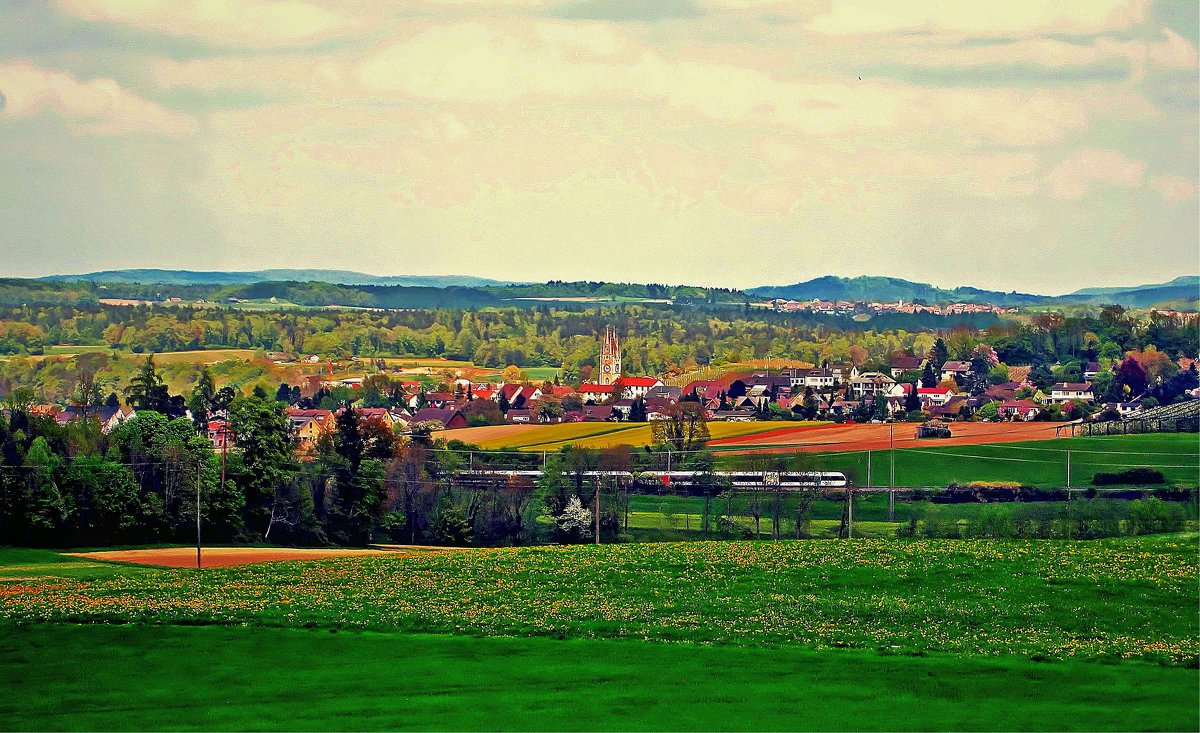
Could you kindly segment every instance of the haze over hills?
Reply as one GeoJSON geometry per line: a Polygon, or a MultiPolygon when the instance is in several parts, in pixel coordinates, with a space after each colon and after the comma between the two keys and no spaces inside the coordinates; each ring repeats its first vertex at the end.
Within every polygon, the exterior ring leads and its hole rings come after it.
{"type": "Polygon", "coordinates": [[[1061,297],[1059,301],[1092,304],[1117,303],[1129,307],[1162,307],[1195,310],[1200,302],[1200,275],[1184,275],[1165,283],[1125,287],[1100,287],[1083,289],[1061,297]]]}
{"type": "Polygon", "coordinates": [[[92,282],[102,284],[131,283],[177,285],[238,285],[265,282],[322,282],[332,284],[437,287],[478,287],[504,285],[515,282],[465,275],[448,275],[444,276],[410,275],[382,276],[343,270],[319,269],[272,269],[252,271],[202,271],[155,269],[108,270],[74,275],[53,275],[38,279],[65,282],[92,282]]]}
{"type": "Polygon", "coordinates": [[[1021,306],[1055,304],[1114,304],[1138,308],[1157,307],[1196,310],[1200,300],[1200,275],[1184,275],[1166,283],[1124,287],[1094,287],[1059,296],[1052,296],[1015,292],[992,291],[968,286],[947,289],[897,278],[864,276],[851,278],[826,276],[791,285],[758,287],[746,291],[753,295],[765,298],[784,298],[798,300],[839,300],[920,301],[928,303],[952,302],[983,302],[1008,306],[1021,306]]]}
{"type": "Polygon", "coordinates": [[[945,289],[924,283],[918,283],[898,278],[871,276],[845,278],[834,276],[824,276],[791,285],[750,288],[747,292],[763,298],[783,298],[797,300],[839,300],[922,301],[928,303],[951,302],[987,302],[999,305],[1030,305],[1045,302],[1049,296],[1013,292],[1007,293],[968,287],[945,289]]]}
{"type": "MultiPolygon", "coordinates": [[[[525,283],[468,275],[378,275],[342,270],[316,269],[272,269],[252,271],[199,271],[156,269],[124,269],[72,275],[46,276],[39,281],[112,285],[155,284],[180,287],[253,285],[267,283],[318,283],[356,287],[371,286],[376,288],[479,289],[502,299],[526,296],[552,297],[613,296],[663,298],[681,297],[704,298],[703,293],[714,289],[648,285],[571,282],[525,283]]],[[[989,290],[968,286],[945,288],[898,278],[875,276],[846,278],[829,275],[790,285],[723,290],[721,300],[759,299],[826,300],[945,303],[950,302],[976,302],[1007,306],[1060,305],[1078,304],[1097,305],[1113,303],[1134,308],[1154,307],[1187,310],[1200,310],[1200,275],[1184,275],[1168,282],[1124,287],[1092,287],[1059,296],[989,290]]]]}

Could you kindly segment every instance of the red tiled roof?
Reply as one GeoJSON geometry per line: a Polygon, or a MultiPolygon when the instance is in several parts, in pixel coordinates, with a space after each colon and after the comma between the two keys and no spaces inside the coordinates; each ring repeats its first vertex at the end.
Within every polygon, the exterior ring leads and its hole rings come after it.
{"type": "Polygon", "coordinates": [[[610,384],[604,385],[596,383],[582,383],[578,391],[580,393],[598,393],[613,392],[613,385],[610,384]]]}
{"type": "Polygon", "coordinates": [[[652,377],[625,377],[621,379],[622,385],[626,387],[653,387],[661,381],[652,377]]]}
{"type": "Polygon", "coordinates": [[[947,387],[942,388],[938,387],[933,388],[918,388],[918,395],[950,394],[953,391],[947,387]]]}

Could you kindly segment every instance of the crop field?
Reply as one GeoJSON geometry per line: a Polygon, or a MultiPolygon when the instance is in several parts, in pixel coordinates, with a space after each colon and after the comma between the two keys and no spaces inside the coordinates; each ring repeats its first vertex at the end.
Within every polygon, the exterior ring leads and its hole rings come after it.
{"type": "Polygon", "coordinates": [[[195,571],[110,565],[36,550],[0,550],[0,719],[6,728],[344,728],[349,714],[357,727],[626,729],[630,728],[907,729],[1196,729],[1198,540],[1194,533],[1090,542],[893,541],[743,542],[554,547],[366,556],[195,571]]]}
{"type": "MultiPolygon", "coordinates": [[[[1195,434],[1146,434],[1124,436],[1068,438],[1008,443],[984,443],[966,446],[943,445],[939,442],[910,449],[864,451],[814,452],[795,459],[802,465],[822,470],[845,472],[858,486],[943,487],[953,482],[990,481],[1014,481],[1027,486],[1058,488],[1068,486],[1067,464],[1070,451],[1070,486],[1086,489],[1095,473],[1120,471],[1131,467],[1144,466],[1160,469],[1170,484],[1186,487],[1200,486],[1200,445],[1195,434]],[[893,459],[895,476],[892,481],[893,459]]],[[[735,457],[719,452],[719,464],[731,465],[754,460],[746,456],[735,457]]]]}
{"type": "MultiPolygon", "coordinates": [[[[154,354],[155,363],[160,365],[175,364],[211,364],[223,361],[236,360],[248,361],[256,357],[257,352],[252,349],[213,349],[209,350],[166,352],[154,354]]],[[[144,357],[145,355],[132,354],[133,358],[144,357]]]]}
{"type": "MultiPolygon", "coordinates": [[[[622,445],[637,447],[649,445],[653,442],[651,425],[644,423],[635,424],[609,423],[562,423],[554,425],[511,425],[458,429],[437,433],[439,439],[463,441],[486,450],[556,451],[569,442],[577,447],[604,448],[622,445]]],[[[780,429],[780,423],[753,422],[749,423],[709,423],[708,428],[714,439],[746,435],[780,429]]],[[[788,423],[793,427],[818,423],[788,423]]]]}

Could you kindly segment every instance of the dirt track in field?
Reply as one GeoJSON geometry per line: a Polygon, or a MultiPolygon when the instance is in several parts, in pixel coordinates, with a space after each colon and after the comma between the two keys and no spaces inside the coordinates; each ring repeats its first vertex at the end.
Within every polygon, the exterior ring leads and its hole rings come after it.
{"type": "Polygon", "coordinates": [[[953,437],[946,439],[915,439],[917,424],[905,423],[872,425],[865,424],[808,426],[710,441],[709,446],[720,449],[722,454],[760,453],[827,452],[914,448],[1028,441],[1055,438],[1055,428],[1062,423],[1035,422],[1031,423],[949,423],[953,437]],[[888,437],[894,426],[894,444],[888,437]]]}
{"type": "MultiPolygon", "coordinates": [[[[265,562],[317,560],[352,556],[397,554],[411,552],[436,551],[455,548],[444,548],[389,545],[384,549],[296,548],[256,548],[252,547],[236,548],[202,548],[202,567],[226,567],[265,562]]],[[[196,568],[196,551],[194,547],[177,547],[173,548],[155,548],[77,553],[64,553],[70,556],[94,560],[120,562],[176,568],[196,568]]]]}

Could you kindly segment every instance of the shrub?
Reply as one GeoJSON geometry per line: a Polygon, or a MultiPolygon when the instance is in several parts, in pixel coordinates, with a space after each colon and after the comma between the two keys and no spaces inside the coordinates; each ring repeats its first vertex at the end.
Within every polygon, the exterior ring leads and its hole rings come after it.
{"type": "Polygon", "coordinates": [[[1182,531],[1184,524],[1183,513],[1178,506],[1168,504],[1157,498],[1151,497],[1133,501],[1130,506],[1129,517],[1130,533],[1139,535],[1182,531]]]}
{"type": "Polygon", "coordinates": [[[1165,483],[1165,478],[1162,472],[1148,467],[1138,467],[1119,472],[1100,472],[1095,474],[1091,483],[1096,486],[1135,484],[1133,485],[1156,484],[1165,483]]]}

